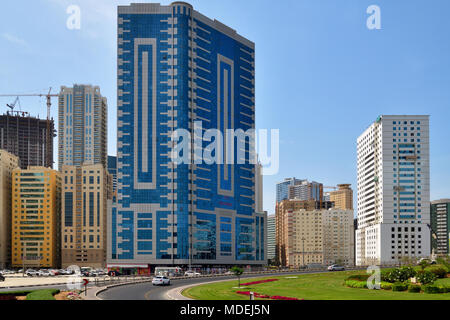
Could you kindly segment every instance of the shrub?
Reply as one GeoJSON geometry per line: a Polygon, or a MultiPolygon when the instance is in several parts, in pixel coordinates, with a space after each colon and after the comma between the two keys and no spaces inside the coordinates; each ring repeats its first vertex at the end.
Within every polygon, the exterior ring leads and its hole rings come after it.
{"type": "Polygon", "coordinates": [[[436,279],[437,278],[435,274],[429,271],[419,271],[417,274],[416,278],[418,282],[420,282],[422,285],[433,284],[436,279]]]}
{"type": "Polygon", "coordinates": [[[366,281],[348,280],[346,281],[345,282],[346,286],[353,288],[367,288],[367,283],[366,281]]]}
{"type": "Polygon", "coordinates": [[[371,275],[365,274],[359,274],[355,275],[352,275],[345,279],[346,280],[350,280],[363,281],[367,281],[370,276],[371,275]]]}
{"type": "Polygon", "coordinates": [[[426,271],[428,271],[434,274],[438,278],[446,278],[447,272],[447,270],[442,267],[437,266],[433,266],[426,269],[426,271]]]}
{"type": "Polygon", "coordinates": [[[400,268],[397,268],[390,271],[382,272],[381,275],[381,280],[387,282],[393,283],[398,282],[404,282],[413,277],[416,275],[416,271],[411,267],[404,267],[400,268]]]}
{"type": "Polygon", "coordinates": [[[421,286],[417,285],[415,285],[411,284],[410,286],[409,284],[408,291],[408,292],[413,293],[420,293],[421,291],[421,286]]]}
{"type": "Polygon", "coordinates": [[[383,282],[383,280],[380,285],[381,289],[386,290],[392,290],[392,283],[387,282],[383,282]]]}
{"type": "Polygon", "coordinates": [[[426,285],[424,288],[424,292],[430,294],[436,294],[441,292],[440,288],[438,286],[432,285],[426,285]]]}
{"type": "Polygon", "coordinates": [[[401,282],[397,282],[392,285],[392,290],[395,291],[406,291],[408,289],[408,285],[401,282]]]}
{"type": "Polygon", "coordinates": [[[450,286],[443,285],[439,285],[441,286],[438,286],[440,290],[441,293],[450,293],[450,286]]]}
{"type": "Polygon", "coordinates": [[[18,296],[25,296],[31,292],[32,291],[29,290],[25,291],[20,291],[4,292],[0,292],[0,296],[4,295],[11,296],[9,295],[18,296]]]}

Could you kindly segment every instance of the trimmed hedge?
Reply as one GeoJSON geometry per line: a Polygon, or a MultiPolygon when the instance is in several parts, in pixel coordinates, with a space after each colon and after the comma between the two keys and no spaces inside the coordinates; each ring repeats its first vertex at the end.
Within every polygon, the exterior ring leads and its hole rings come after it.
{"type": "Polygon", "coordinates": [[[383,280],[380,285],[381,289],[386,290],[392,290],[392,283],[387,282],[383,282],[383,280]]]}
{"type": "Polygon", "coordinates": [[[367,281],[369,279],[370,275],[368,274],[359,274],[355,275],[352,275],[345,279],[346,280],[350,280],[363,281],[367,281]]]}
{"type": "Polygon", "coordinates": [[[446,278],[447,274],[447,269],[439,266],[433,266],[426,269],[426,271],[428,271],[432,273],[438,278],[443,279],[441,278],[446,278]]]}
{"type": "Polygon", "coordinates": [[[33,291],[30,290],[26,291],[18,291],[4,292],[0,292],[0,296],[4,295],[7,296],[25,296],[32,292],[33,291]]]}
{"type": "Polygon", "coordinates": [[[353,288],[367,288],[367,282],[365,281],[350,280],[346,280],[345,283],[346,286],[353,288]]]}
{"type": "Polygon", "coordinates": [[[413,293],[420,293],[421,291],[421,286],[419,285],[410,284],[408,288],[408,292],[413,293]]]}
{"type": "Polygon", "coordinates": [[[397,282],[392,285],[392,291],[406,291],[408,289],[408,285],[401,282],[397,282]]]}
{"type": "Polygon", "coordinates": [[[450,286],[444,285],[438,285],[439,289],[440,289],[440,293],[450,293],[450,286]]]}
{"type": "Polygon", "coordinates": [[[424,292],[430,294],[436,294],[441,293],[441,291],[439,287],[434,285],[427,285],[425,286],[424,287],[424,292]]]}

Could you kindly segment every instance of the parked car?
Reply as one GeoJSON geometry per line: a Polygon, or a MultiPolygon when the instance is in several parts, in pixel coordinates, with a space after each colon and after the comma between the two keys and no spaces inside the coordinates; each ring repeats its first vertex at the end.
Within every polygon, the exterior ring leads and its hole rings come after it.
{"type": "Polygon", "coordinates": [[[197,272],[193,271],[186,271],[184,275],[190,277],[192,277],[201,276],[201,274],[197,272]]]}
{"type": "Polygon", "coordinates": [[[0,273],[0,282],[4,282],[5,280],[5,276],[4,278],[3,274],[0,273]]]}
{"type": "Polygon", "coordinates": [[[328,271],[344,271],[345,269],[345,267],[334,264],[328,267],[328,271]]]}
{"type": "Polygon", "coordinates": [[[121,273],[117,271],[109,271],[108,274],[108,276],[112,277],[116,277],[121,276],[121,273]]]}
{"type": "Polygon", "coordinates": [[[153,278],[152,283],[154,286],[159,285],[170,285],[170,279],[164,276],[157,276],[153,278]]]}
{"type": "Polygon", "coordinates": [[[25,274],[30,277],[37,276],[39,276],[39,272],[35,270],[31,269],[28,269],[25,274]]]}
{"type": "Polygon", "coordinates": [[[38,276],[47,277],[51,276],[51,274],[49,270],[41,270],[38,272],[38,276]]]}

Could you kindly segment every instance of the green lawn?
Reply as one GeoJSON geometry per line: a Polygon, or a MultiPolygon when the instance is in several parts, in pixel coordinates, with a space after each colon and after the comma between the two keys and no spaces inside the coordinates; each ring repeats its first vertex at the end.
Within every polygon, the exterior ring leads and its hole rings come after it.
{"type": "MultiPolygon", "coordinates": [[[[187,297],[199,300],[249,300],[248,296],[236,294],[235,291],[251,291],[272,296],[276,295],[280,296],[293,297],[308,300],[450,300],[450,293],[442,294],[409,293],[407,292],[395,292],[383,290],[374,290],[349,288],[343,285],[344,279],[353,274],[361,274],[364,272],[358,271],[347,271],[345,272],[334,272],[318,274],[306,274],[294,276],[290,275],[274,277],[266,277],[258,279],[242,280],[243,283],[266,279],[279,279],[279,281],[245,287],[239,289],[235,288],[238,284],[237,280],[203,285],[187,289],[182,293],[187,297]]],[[[450,278],[437,280],[436,284],[450,284],[450,278]]]]}

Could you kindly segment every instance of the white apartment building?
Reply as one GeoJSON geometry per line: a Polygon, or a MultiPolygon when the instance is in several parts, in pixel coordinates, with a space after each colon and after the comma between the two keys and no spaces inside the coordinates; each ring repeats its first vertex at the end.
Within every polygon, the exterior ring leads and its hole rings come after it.
{"type": "Polygon", "coordinates": [[[410,258],[430,256],[430,231],[428,225],[430,221],[429,127],[429,115],[382,115],[357,139],[357,173],[358,195],[357,208],[358,228],[356,232],[356,265],[385,264],[393,264],[406,257],[410,258]]]}

